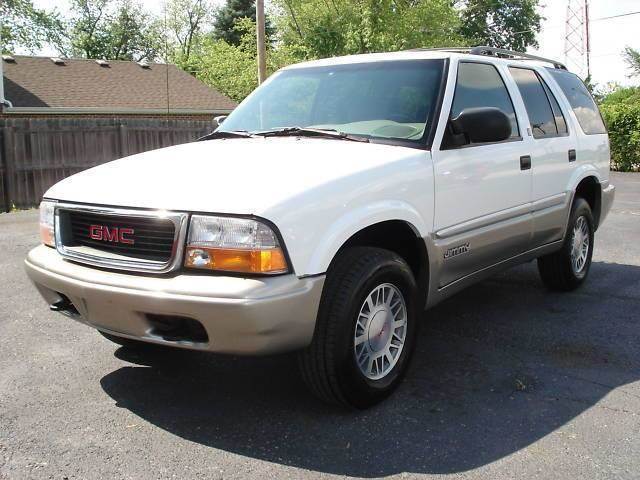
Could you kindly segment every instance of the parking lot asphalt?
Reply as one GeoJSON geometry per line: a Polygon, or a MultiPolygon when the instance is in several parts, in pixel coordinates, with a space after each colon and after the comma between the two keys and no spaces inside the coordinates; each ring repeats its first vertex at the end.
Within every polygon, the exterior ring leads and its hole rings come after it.
{"type": "Polygon", "coordinates": [[[341,476],[373,478],[382,476],[481,479],[587,479],[639,478],[640,468],[640,174],[612,174],[619,192],[611,214],[597,234],[593,266],[587,285],[570,295],[545,291],[532,262],[479,283],[426,313],[416,352],[406,380],[395,395],[377,407],[363,412],[343,412],[317,402],[303,387],[292,355],[263,358],[239,358],[153,348],[141,354],[113,345],[91,329],[49,311],[24,274],[22,263],[27,251],[37,244],[37,211],[0,214],[0,478],[5,479],[310,478],[341,476]]]}

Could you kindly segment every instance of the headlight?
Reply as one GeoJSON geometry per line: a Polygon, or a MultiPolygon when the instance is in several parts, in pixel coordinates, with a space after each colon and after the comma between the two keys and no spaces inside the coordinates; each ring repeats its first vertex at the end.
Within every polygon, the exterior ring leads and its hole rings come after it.
{"type": "Polygon", "coordinates": [[[55,202],[45,200],[40,203],[39,212],[40,217],[39,223],[40,237],[43,244],[53,247],[55,246],[54,225],[54,216],[55,202]]]}
{"type": "Polygon", "coordinates": [[[286,272],[288,268],[284,253],[274,232],[269,226],[257,220],[237,218],[193,215],[191,219],[185,257],[185,267],[230,272],[276,274],[286,272]]]}

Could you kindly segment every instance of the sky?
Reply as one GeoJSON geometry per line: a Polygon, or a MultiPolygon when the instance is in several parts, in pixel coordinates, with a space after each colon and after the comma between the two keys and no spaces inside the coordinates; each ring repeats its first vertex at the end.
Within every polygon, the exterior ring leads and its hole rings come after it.
{"type": "MultiPolygon", "coordinates": [[[[600,85],[605,85],[611,82],[627,85],[640,85],[640,78],[631,79],[621,54],[626,45],[640,50],[640,13],[617,18],[605,19],[607,17],[635,12],[640,12],[640,0],[590,0],[591,56],[591,69],[593,80],[600,85]]],[[[561,61],[566,61],[564,52],[565,24],[567,0],[542,0],[540,10],[545,19],[538,39],[539,49],[530,49],[530,53],[534,53],[561,61]]],[[[66,12],[69,7],[68,0],[34,0],[36,6],[47,9],[57,7],[59,11],[66,12]]],[[[160,0],[142,0],[146,8],[158,14],[162,13],[164,1],[160,0]]],[[[55,53],[46,49],[39,53],[50,56],[55,53]]],[[[225,0],[214,0],[213,4],[222,5],[225,0]]],[[[571,70],[577,70],[570,65],[571,70]]]]}

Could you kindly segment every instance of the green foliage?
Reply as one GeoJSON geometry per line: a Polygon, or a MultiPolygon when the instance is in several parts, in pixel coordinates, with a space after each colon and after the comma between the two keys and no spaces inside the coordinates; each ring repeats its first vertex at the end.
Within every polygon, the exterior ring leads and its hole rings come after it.
{"type": "Polygon", "coordinates": [[[154,60],[162,48],[162,26],[159,20],[155,19],[142,9],[141,5],[130,0],[72,0],[72,10],[76,13],[69,23],[68,46],[62,46],[62,50],[68,50],[74,56],[89,58],[120,60],[154,60]]]}
{"type": "Polygon", "coordinates": [[[538,0],[462,0],[462,26],[459,32],[472,44],[479,44],[519,51],[525,51],[528,46],[537,46],[536,35],[540,32],[542,18],[537,12],[538,0]]]}
{"type": "Polygon", "coordinates": [[[462,38],[458,35],[459,21],[458,15],[450,0],[415,0],[411,1],[389,0],[354,0],[350,1],[302,0],[274,0],[275,5],[280,14],[277,19],[277,26],[284,44],[302,58],[321,58],[339,55],[408,49],[422,47],[454,46],[462,44],[462,38]]]}
{"type": "Polygon", "coordinates": [[[169,0],[166,5],[167,23],[167,28],[170,39],[169,61],[175,63],[188,72],[194,72],[194,57],[198,56],[211,21],[212,4],[206,0],[169,0]]]}
{"type": "MultiPolygon", "coordinates": [[[[240,43],[237,47],[222,40],[206,39],[203,44],[200,55],[194,65],[197,77],[204,82],[237,101],[241,101],[257,87],[256,34],[256,25],[249,18],[238,20],[235,27],[240,37],[240,43]]],[[[282,67],[295,61],[294,56],[286,46],[282,46],[278,49],[270,48],[267,55],[267,69],[270,74],[282,67]]]]}
{"type": "Polygon", "coordinates": [[[59,14],[56,10],[48,12],[34,7],[32,0],[0,0],[0,46],[3,53],[9,53],[19,47],[24,48],[30,52],[34,52],[42,48],[45,43],[57,43],[64,29],[59,14]]]}
{"type": "Polygon", "coordinates": [[[603,98],[601,102],[602,105],[615,105],[619,104],[640,105],[640,87],[618,87],[603,98]]]}
{"type": "Polygon", "coordinates": [[[630,47],[626,47],[623,54],[623,57],[628,66],[632,70],[631,76],[640,76],[640,51],[630,47]]]}
{"type": "Polygon", "coordinates": [[[601,109],[609,130],[612,156],[612,168],[621,171],[640,171],[640,87],[634,87],[630,88],[621,88],[606,96],[601,105],[601,109]]]}
{"type": "MultiPolygon", "coordinates": [[[[234,46],[240,46],[242,39],[242,35],[236,27],[240,20],[247,18],[256,23],[256,11],[255,0],[227,0],[225,6],[218,10],[215,15],[213,33],[214,38],[218,40],[223,40],[227,43],[234,46]]],[[[271,38],[274,32],[270,22],[269,18],[265,18],[265,28],[267,37],[271,38]]]]}

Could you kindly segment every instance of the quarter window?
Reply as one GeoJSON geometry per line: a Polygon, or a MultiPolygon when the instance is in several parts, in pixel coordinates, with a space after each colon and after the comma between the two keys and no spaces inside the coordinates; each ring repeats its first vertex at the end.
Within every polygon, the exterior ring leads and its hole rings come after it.
{"type": "MultiPolygon", "coordinates": [[[[455,93],[450,118],[456,118],[465,108],[496,107],[503,111],[511,119],[512,131],[511,138],[518,138],[520,134],[513,104],[504,82],[498,71],[493,65],[480,63],[463,62],[459,63],[455,93]]],[[[443,142],[443,149],[461,147],[448,131],[443,142]]]]}
{"type": "Polygon", "coordinates": [[[528,114],[534,138],[541,138],[552,137],[567,133],[566,123],[557,102],[543,81],[534,70],[514,67],[510,67],[510,71],[519,89],[528,114]]]}
{"type": "Polygon", "coordinates": [[[603,134],[607,133],[605,126],[597,106],[593,98],[584,84],[577,76],[569,72],[558,69],[548,69],[566,96],[573,110],[584,133],[588,135],[603,134]]]}

